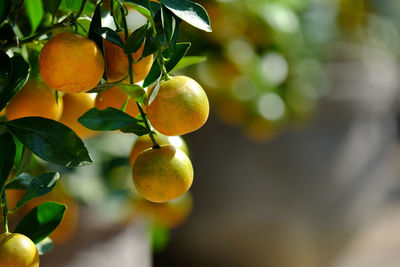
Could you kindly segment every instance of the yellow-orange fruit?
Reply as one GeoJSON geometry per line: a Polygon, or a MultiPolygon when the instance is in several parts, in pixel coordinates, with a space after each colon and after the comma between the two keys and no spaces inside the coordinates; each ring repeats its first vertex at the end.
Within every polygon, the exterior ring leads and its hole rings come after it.
{"type": "Polygon", "coordinates": [[[0,113],[0,117],[7,115],[6,114],[6,109],[3,109],[0,113]]]}
{"type": "Polygon", "coordinates": [[[177,226],[181,224],[187,218],[191,211],[193,206],[193,200],[189,190],[188,192],[173,200],[163,203],[155,203],[144,200],[140,203],[138,209],[146,214],[150,215],[152,220],[155,225],[168,228],[172,228],[177,226]]]}
{"type": "MultiPolygon", "coordinates": [[[[99,110],[105,109],[108,107],[112,107],[118,109],[120,109],[124,104],[128,96],[121,90],[117,87],[113,87],[101,93],[101,98],[98,94],[95,101],[95,105],[99,110]]],[[[125,112],[130,115],[130,116],[135,117],[139,114],[139,110],[136,103],[133,99],[129,99],[125,112]]]]}
{"type": "Polygon", "coordinates": [[[89,129],[84,126],[77,121],[77,119],[90,109],[94,107],[94,98],[90,94],[86,93],[73,93],[71,94],[65,94],[63,98],[64,104],[64,110],[62,115],[60,119],[60,122],[69,127],[80,137],[84,139],[92,136],[96,134],[97,132],[89,129]]]}
{"type": "MultiPolygon", "coordinates": [[[[136,159],[140,153],[147,149],[152,148],[153,144],[149,135],[145,135],[138,137],[132,147],[132,149],[129,158],[130,166],[134,166],[133,165],[136,159]]],[[[188,155],[189,153],[187,145],[185,141],[179,136],[167,136],[160,134],[155,134],[154,137],[156,141],[159,145],[165,145],[169,144],[172,145],[177,148],[180,149],[188,155]]]]}
{"type": "Polygon", "coordinates": [[[273,123],[262,118],[254,118],[256,119],[249,120],[248,125],[247,123],[243,129],[244,132],[247,137],[255,142],[262,142],[260,143],[272,141],[274,139],[279,135],[279,130],[277,125],[273,123]]]}
{"type": "Polygon", "coordinates": [[[6,111],[6,115],[8,120],[13,120],[19,118],[31,116],[38,116],[50,119],[57,120],[61,117],[62,112],[63,108],[63,102],[60,96],[57,104],[56,98],[55,91],[53,90],[44,83],[40,81],[32,79],[28,81],[18,94],[14,96],[7,106],[6,111]]]}
{"type": "Polygon", "coordinates": [[[0,267],[39,267],[39,257],[37,249],[34,243],[29,238],[24,235],[16,233],[4,233],[0,235],[0,267]]]}
{"type": "Polygon", "coordinates": [[[56,35],[45,44],[42,49],[39,58],[39,71],[44,81],[51,87],[59,91],[70,93],[87,92],[96,86],[102,78],[104,71],[104,59],[102,53],[95,43],[89,39],[83,36],[77,34],[65,32],[56,35]]]}
{"type": "Polygon", "coordinates": [[[165,202],[176,198],[184,194],[190,187],[193,181],[193,168],[190,160],[186,154],[181,150],[176,148],[171,145],[165,145],[158,148],[145,150],[138,156],[134,164],[132,172],[133,180],[137,191],[146,199],[153,202],[165,202]]]}
{"type": "MultiPolygon", "coordinates": [[[[153,127],[159,132],[165,135],[171,136],[187,134],[196,130],[203,126],[207,119],[209,114],[209,102],[206,94],[200,85],[194,80],[185,76],[176,76],[167,81],[162,81],[158,93],[154,101],[147,106],[147,115],[153,127]]],[[[154,89],[154,88],[149,93],[150,97],[154,89]]]]}
{"type": "MultiPolygon", "coordinates": [[[[128,58],[124,52],[122,48],[104,39],[104,50],[106,62],[106,72],[107,80],[111,82],[120,80],[129,75],[129,63],[128,58]]],[[[144,44],[137,51],[131,54],[134,62],[132,66],[134,81],[136,83],[142,81],[146,77],[150,70],[153,62],[153,55],[146,56],[137,62],[136,61],[139,60],[143,52],[144,44]]],[[[120,36],[123,41],[125,41],[125,36],[123,33],[119,33],[120,36]]],[[[129,77],[125,80],[129,82],[129,77]]]]}

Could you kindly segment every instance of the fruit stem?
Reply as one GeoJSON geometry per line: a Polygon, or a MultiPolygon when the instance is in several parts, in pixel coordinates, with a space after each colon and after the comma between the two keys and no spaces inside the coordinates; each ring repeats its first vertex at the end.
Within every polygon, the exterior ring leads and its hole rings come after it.
{"type": "Polygon", "coordinates": [[[7,217],[8,213],[8,209],[6,196],[6,192],[5,187],[2,192],[2,197],[4,205],[3,212],[3,217],[4,229],[5,233],[9,233],[8,224],[8,219],[7,217]]]}
{"type": "Polygon", "coordinates": [[[7,50],[13,47],[24,44],[29,43],[33,41],[43,35],[46,34],[50,33],[53,29],[54,28],[61,26],[64,26],[65,22],[66,22],[70,19],[67,17],[60,22],[51,26],[51,27],[43,29],[35,34],[34,34],[23,39],[18,41],[18,42],[19,43],[15,42],[10,43],[3,48],[6,50],[7,50]]]}
{"type": "MultiPolygon", "coordinates": [[[[149,132],[150,139],[151,139],[153,144],[153,148],[158,148],[160,147],[158,143],[156,141],[154,137],[149,124],[148,119],[142,108],[140,104],[136,100],[136,104],[138,108],[145,125],[146,128],[149,132]]],[[[134,84],[133,70],[132,66],[133,62],[133,59],[131,54],[127,54],[128,59],[129,63],[129,70],[130,84],[134,84]]],[[[129,33],[125,16],[122,16],[122,20],[124,31],[125,36],[125,40],[127,40],[129,36],[129,33]]],[[[122,5],[120,6],[121,12],[123,15],[123,7],[122,5]]]]}

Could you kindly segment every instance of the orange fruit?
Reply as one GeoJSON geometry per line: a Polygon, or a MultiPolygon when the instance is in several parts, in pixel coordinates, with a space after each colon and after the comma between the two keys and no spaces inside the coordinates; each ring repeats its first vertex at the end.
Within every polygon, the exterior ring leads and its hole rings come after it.
{"type": "Polygon", "coordinates": [[[0,113],[0,117],[7,115],[6,114],[6,109],[3,109],[0,113]]]}
{"type": "Polygon", "coordinates": [[[139,211],[143,211],[149,215],[155,225],[163,227],[170,229],[176,227],[182,223],[189,215],[192,209],[193,205],[193,200],[191,195],[189,191],[181,196],[173,200],[163,203],[155,203],[144,200],[139,207],[139,211]]]}
{"type": "Polygon", "coordinates": [[[81,138],[87,138],[92,136],[96,134],[97,132],[89,129],[84,126],[77,121],[77,119],[90,109],[94,107],[94,98],[90,94],[86,93],[73,93],[71,94],[65,94],[63,98],[64,104],[64,110],[62,115],[60,119],[60,122],[69,127],[81,138]]]}
{"type": "Polygon", "coordinates": [[[44,83],[40,81],[34,79],[28,81],[22,89],[11,100],[7,106],[6,111],[6,115],[8,120],[13,120],[19,118],[31,116],[38,116],[50,119],[57,120],[61,117],[62,112],[63,108],[63,102],[60,96],[57,104],[56,96],[54,91],[44,83]]]}
{"type": "Polygon", "coordinates": [[[148,149],[142,152],[137,158],[134,164],[132,172],[133,180],[137,191],[146,199],[153,202],[165,202],[177,198],[186,192],[190,187],[193,181],[193,168],[190,160],[188,157],[182,150],[178,149],[171,145],[164,145],[159,148],[153,149],[148,149]]]}
{"type": "Polygon", "coordinates": [[[257,118],[253,119],[249,119],[248,122],[243,129],[244,132],[247,137],[253,141],[262,143],[265,142],[269,142],[276,138],[279,134],[279,130],[277,125],[269,121],[262,118],[257,118]]]}
{"type": "MultiPolygon", "coordinates": [[[[106,70],[107,80],[111,82],[120,80],[129,75],[129,63],[128,58],[124,52],[122,48],[104,39],[104,50],[106,62],[106,70]]],[[[144,42],[139,50],[131,54],[134,62],[132,66],[134,81],[136,83],[142,81],[146,77],[150,70],[153,62],[153,55],[146,56],[136,63],[136,61],[140,59],[144,48],[144,42]]],[[[124,42],[125,40],[125,35],[121,32],[119,35],[124,42]]],[[[129,82],[129,77],[125,80],[129,82]]]]}
{"type": "MultiPolygon", "coordinates": [[[[99,110],[105,109],[108,107],[112,107],[118,109],[120,109],[124,104],[128,96],[121,90],[117,87],[113,87],[103,92],[102,91],[101,96],[99,95],[97,96],[95,101],[95,105],[99,110]]],[[[139,110],[136,103],[133,99],[129,99],[128,104],[125,111],[128,114],[133,117],[135,117],[139,114],[139,110]]]]}
{"type": "Polygon", "coordinates": [[[39,267],[39,257],[37,249],[35,245],[29,238],[24,235],[16,233],[4,233],[0,235],[0,267],[39,267]]]}
{"type": "MultiPolygon", "coordinates": [[[[176,76],[167,81],[162,81],[158,93],[154,101],[147,106],[147,115],[153,127],[162,134],[170,136],[181,135],[192,132],[203,126],[207,119],[209,114],[209,104],[207,96],[202,88],[197,82],[190,78],[185,76],[176,76]]],[[[155,86],[149,93],[149,97],[155,88],[155,86]]]]}
{"type": "MultiPolygon", "coordinates": [[[[147,149],[152,148],[153,144],[149,135],[145,135],[138,137],[132,147],[132,148],[129,159],[130,165],[132,167],[134,163],[139,154],[143,151],[147,149]]],[[[160,134],[155,134],[154,137],[156,141],[159,145],[165,145],[169,144],[172,145],[177,148],[180,149],[188,155],[189,153],[187,145],[185,141],[179,136],[167,136],[160,134]]]]}
{"type": "Polygon", "coordinates": [[[87,92],[96,86],[100,81],[104,72],[104,59],[102,53],[94,42],[87,38],[77,34],[65,32],[56,35],[44,45],[39,56],[39,70],[42,77],[46,84],[55,89],[67,93],[87,92]]]}

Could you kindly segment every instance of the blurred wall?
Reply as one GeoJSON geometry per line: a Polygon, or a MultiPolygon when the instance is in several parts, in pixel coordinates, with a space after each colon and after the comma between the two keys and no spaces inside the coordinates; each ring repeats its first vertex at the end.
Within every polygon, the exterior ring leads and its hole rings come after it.
{"type": "Polygon", "coordinates": [[[173,232],[170,244],[166,251],[155,256],[155,266],[164,266],[297,267],[330,266],[352,237],[365,222],[372,220],[383,206],[388,194],[398,185],[398,152],[396,146],[395,116],[399,83],[397,74],[399,70],[395,59],[384,51],[342,43],[334,43],[330,48],[332,58],[326,66],[331,82],[331,91],[319,105],[317,114],[310,126],[300,132],[289,132],[269,143],[255,143],[248,140],[235,129],[222,124],[215,117],[213,111],[207,125],[188,138],[195,167],[195,180],[192,188],[195,204],[193,213],[187,222],[173,232]]]}

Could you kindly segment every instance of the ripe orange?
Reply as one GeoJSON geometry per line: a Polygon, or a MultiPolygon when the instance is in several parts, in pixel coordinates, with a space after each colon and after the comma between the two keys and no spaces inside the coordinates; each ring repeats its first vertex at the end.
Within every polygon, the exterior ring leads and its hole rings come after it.
{"type": "Polygon", "coordinates": [[[0,267],[39,267],[39,257],[37,249],[35,245],[29,238],[24,235],[16,233],[4,233],[0,235],[0,267]]]}
{"type": "MultiPolygon", "coordinates": [[[[118,109],[122,107],[126,100],[128,96],[121,90],[117,87],[113,87],[101,93],[101,99],[99,95],[96,98],[95,102],[95,106],[100,110],[105,109],[108,107],[112,107],[118,109]]],[[[139,110],[136,103],[133,99],[129,99],[128,104],[125,111],[128,114],[133,117],[135,117],[139,114],[139,110]]]]}
{"type": "Polygon", "coordinates": [[[176,148],[171,145],[164,145],[160,148],[152,149],[148,149],[142,152],[137,158],[134,164],[132,172],[133,180],[137,191],[146,199],[153,202],[165,202],[177,198],[186,192],[190,187],[193,181],[193,168],[190,160],[186,154],[181,150],[176,148]]]}
{"type": "MultiPolygon", "coordinates": [[[[153,144],[149,135],[145,135],[138,137],[132,147],[131,153],[129,158],[130,166],[133,166],[134,163],[139,154],[143,151],[147,149],[152,148],[153,144]]],[[[187,145],[185,141],[179,136],[167,136],[160,134],[156,134],[158,135],[154,135],[156,142],[160,145],[165,145],[169,144],[172,145],[177,148],[180,149],[188,155],[189,153],[187,145]]]]}
{"type": "Polygon", "coordinates": [[[73,93],[71,94],[65,94],[63,98],[64,104],[64,110],[62,115],[60,119],[60,122],[71,128],[78,136],[84,139],[92,136],[98,133],[89,129],[85,127],[76,120],[90,109],[94,107],[94,98],[90,94],[86,93],[73,93]]]}
{"type": "Polygon", "coordinates": [[[42,49],[39,58],[39,71],[44,81],[51,87],[57,90],[67,93],[72,93],[85,92],[90,90],[96,86],[102,78],[104,71],[104,59],[102,53],[94,42],[87,38],[77,34],[65,32],[56,35],[45,44],[42,49]]]}
{"type": "Polygon", "coordinates": [[[272,122],[266,120],[262,118],[256,118],[252,119],[249,119],[248,122],[243,129],[244,132],[247,137],[253,141],[262,143],[265,142],[269,142],[276,138],[277,137],[279,133],[279,129],[277,125],[272,122]]]}
{"type": "Polygon", "coordinates": [[[187,218],[191,211],[193,206],[193,200],[191,195],[189,191],[181,196],[173,200],[163,203],[155,203],[144,200],[140,204],[139,211],[142,211],[150,216],[152,220],[155,225],[168,228],[168,229],[173,228],[179,225],[187,218]]]}
{"type": "MultiPolygon", "coordinates": [[[[177,135],[181,135],[192,132],[203,126],[207,119],[209,114],[209,104],[207,96],[203,89],[197,82],[190,78],[185,76],[176,76],[167,81],[161,82],[158,94],[152,103],[147,106],[147,115],[153,127],[159,132],[165,135],[173,136],[177,135]]],[[[154,89],[154,88],[149,93],[150,96],[154,89]]]]}
{"type": "Polygon", "coordinates": [[[6,111],[6,115],[8,120],[13,120],[19,118],[31,116],[37,116],[44,117],[49,119],[58,120],[61,116],[63,108],[63,102],[60,96],[57,103],[56,99],[55,92],[49,87],[44,83],[40,81],[32,79],[28,81],[18,94],[14,96],[7,106],[6,111]]]}
{"type": "MultiPolygon", "coordinates": [[[[111,82],[120,80],[129,75],[129,63],[128,58],[121,48],[114,44],[104,39],[104,48],[106,63],[106,70],[107,80],[111,82]]],[[[153,55],[146,56],[136,63],[136,61],[140,59],[144,48],[144,43],[137,52],[132,53],[132,57],[134,62],[132,65],[134,81],[136,83],[142,81],[146,77],[150,70],[153,62],[153,55]]],[[[119,34],[123,41],[125,41],[125,35],[122,33],[119,34]]],[[[125,80],[129,81],[129,77],[125,80]]]]}

